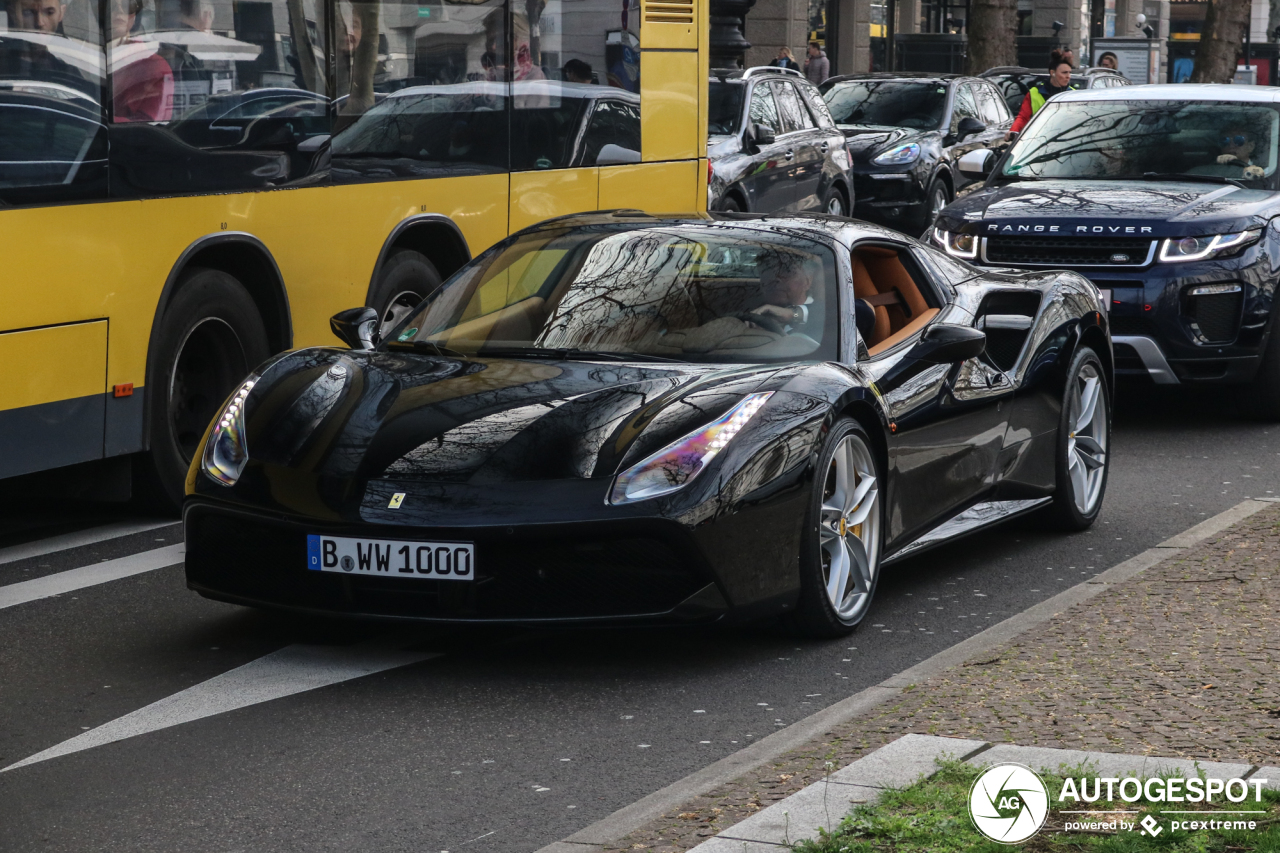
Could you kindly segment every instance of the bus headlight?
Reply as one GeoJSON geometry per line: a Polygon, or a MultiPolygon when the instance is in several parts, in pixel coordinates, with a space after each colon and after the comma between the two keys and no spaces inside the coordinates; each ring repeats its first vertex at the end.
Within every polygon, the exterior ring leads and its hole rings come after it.
{"type": "Polygon", "coordinates": [[[1256,241],[1261,235],[1261,229],[1252,229],[1244,231],[1226,234],[1164,239],[1161,246],[1160,257],[1161,262],[1179,262],[1203,260],[1230,249],[1238,248],[1256,241]]]}
{"type": "Polygon", "coordinates": [[[971,261],[977,257],[979,239],[978,235],[946,231],[939,228],[934,228],[934,240],[951,256],[971,261]]]}
{"type": "Polygon", "coordinates": [[[766,402],[773,392],[749,394],[723,416],[676,441],[629,468],[617,476],[608,502],[613,505],[619,505],[661,496],[678,490],[694,480],[766,402]]]}
{"type": "Polygon", "coordinates": [[[230,486],[235,484],[243,470],[248,459],[244,412],[246,400],[259,377],[251,374],[230,398],[215,423],[205,448],[202,460],[202,471],[219,485],[230,486]]]}

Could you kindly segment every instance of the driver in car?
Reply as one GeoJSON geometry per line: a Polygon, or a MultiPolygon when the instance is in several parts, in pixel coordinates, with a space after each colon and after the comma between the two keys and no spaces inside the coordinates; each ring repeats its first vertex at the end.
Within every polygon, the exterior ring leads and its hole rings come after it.
{"type": "MultiPolygon", "coordinates": [[[[765,302],[748,313],[776,320],[787,334],[805,329],[809,322],[813,298],[810,294],[813,282],[813,273],[807,264],[786,257],[772,263],[761,272],[760,278],[765,302]]],[[[855,300],[855,319],[857,328],[865,341],[871,333],[875,324],[875,313],[871,304],[860,298],[855,300]]],[[[767,329],[766,324],[756,324],[767,329]]]]}
{"type": "Polygon", "coordinates": [[[1263,167],[1254,163],[1252,159],[1257,145],[1256,135],[1246,128],[1239,126],[1230,126],[1223,133],[1219,140],[1221,151],[1213,164],[1198,166],[1187,171],[1191,173],[1228,177],[1242,177],[1246,179],[1255,179],[1263,177],[1265,171],[1263,167]],[[1237,169],[1243,169],[1242,175],[1237,169]]]}

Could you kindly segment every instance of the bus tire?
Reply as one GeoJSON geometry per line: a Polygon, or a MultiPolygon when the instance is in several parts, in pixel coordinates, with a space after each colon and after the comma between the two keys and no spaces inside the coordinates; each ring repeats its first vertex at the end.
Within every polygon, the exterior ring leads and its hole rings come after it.
{"type": "Polygon", "coordinates": [[[402,248],[393,251],[386,259],[379,273],[376,283],[370,293],[368,305],[378,311],[380,319],[378,332],[381,336],[394,327],[440,286],[441,278],[434,264],[423,254],[415,250],[402,248]]]}
{"type": "Polygon", "coordinates": [[[225,401],[243,378],[271,354],[265,325],[251,296],[237,278],[218,269],[192,268],[185,272],[162,318],[153,360],[154,375],[149,379],[149,451],[141,458],[140,489],[143,502],[154,509],[172,512],[181,507],[187,473],[193,458],[199,455],[201,438],[225,401]]]}

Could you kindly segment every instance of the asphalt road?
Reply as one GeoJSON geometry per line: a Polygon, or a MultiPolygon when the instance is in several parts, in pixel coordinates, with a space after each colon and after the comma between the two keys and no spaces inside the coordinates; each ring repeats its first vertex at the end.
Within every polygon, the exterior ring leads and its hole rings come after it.
{"type": "MultiPolygon", "coordinates": [[[[1028,519],[939,549],[887,570],[868,622],[846,642],[801,642],[770,628],[742,629],[554,631],[345,627],[267,614],[203,600],[185,589],[179,565],[0,609],[0,769],[59,748],[62,752],[0,773],[0,851],[118,851],[534,851],[774,731],[893,674],[1244,499],[1280,495],[1280,427],[1242,420],[1221,394],[1131,388],[1121,395],[1113,442],[1113,468],[1102,519],[1090,532],[1068,536],[1049,533],[1028,519]]],[[[30,506],[10,494],[0,526],[0,602],[7,586],[179,543],[177,525],[4,563],[6,549],[122,519],[99,506],[30,506]]]]}

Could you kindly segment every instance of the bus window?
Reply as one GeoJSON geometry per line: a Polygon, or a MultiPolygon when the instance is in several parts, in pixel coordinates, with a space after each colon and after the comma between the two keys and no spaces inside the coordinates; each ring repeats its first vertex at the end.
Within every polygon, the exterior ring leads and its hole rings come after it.
{"type": "Polygon", "coordinates": [[[14,205],[93,199],[105,196],[107,189],[107,143],[102,100],[104,58],[98,30],[93,19],[79,14],[67,21],[68,6],[57,0],[0,0],[6,26],[0,29],[0,204],[14,205]]]}
{"type": "Polygon", "coordinates": [[[335,18],[336,56],[335,79],[339,96],[332,149],[333,179],[337,182],[506,172],[508,165],[508,85],[499,55],[505,42],[504,4],[498,0],[473,3],[339,2],[335,18]]]}
{"type": "Polygon", "coordinates": [[[288,3],[194,0],[105,0],[111,30],[107,44],[113,94],[110,114],[111,164],[111,196],[126,197],[251,189],[314,182],[325,160],[320,154],[329,134],[323,0],[292,0],[288,3]]]}
{"type": "Polygon", "coordinates": [[[623,2],[621,15],[601,8],[595,0],[561,0],[557,3],[514,5],[510,21],[512,52],[512,171],[594,166],[640,161],[639,91],[640,87],[639,2],[623,2]],[[525,9],[533,9],[538,18],[531,22],[525,9]]]}

